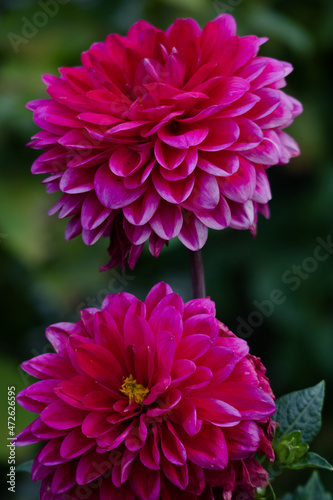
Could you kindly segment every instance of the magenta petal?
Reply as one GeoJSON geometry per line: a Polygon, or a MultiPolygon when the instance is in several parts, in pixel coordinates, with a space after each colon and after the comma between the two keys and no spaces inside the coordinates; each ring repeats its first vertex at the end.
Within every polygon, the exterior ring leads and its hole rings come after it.
{"type": "Polygon", "coordinates": [[[158,208],[156,212],[150,220],[150,225],[155,233],[161,238],[165,240],[169,240],[178,235],[182,227],[183,219],[180,206],[161,201],[158,208]]]}
{"type": "Polygon", "coordinates": [[[214,229],[223,229],[229,226],[231,219],[231,213],[229,205],[223,196],[221,194],[219,203],[216,208],[210,211],[195,212],[197,217],[203,224],[209,228],[214,229]]]}
{"type": "Polygon", "coordinates": [[[81,193],[85,192],[90,191],[94,188],[94,184],[95,168],[85,168],[84,170],[78,169],[72,169],[68,168],[64,173],[61,179],[60,184],[60,189],[64,192],[71,194],[81,193]]]}
{"type": "Polygon", "coordinates": [[[256,184],[256,172],[252,163],[240,157],[240,166],[237,172],[231,176],[218,179],[220,191],[223,195],[229,199],[238,203],[243,203],[248,200],[252,199],[256,184]]]}
{"type": "Polygon", "coordinates": [[[108,217],[111,213],[111,209],[103,207],[99,201],[96,196],[94,192],[91,192],[85,199],[82,205],[81,214],[81,221],[83,229],[91,230],[96,228],[102,224],[108,217]]]}
{"type": "Polygon", "coordinates": [[[229,201],[228,205],[229,205],[231,212],[231,218],[230,227],[237,229],[249,229],[253,225],[254,221],[254,211],[253,202],[250,200],[242,204],[229,201]]]}
{"type": "Polygon", "coordinates": [[[52,402],[58,400],[58,399],[53,389],[58,385],[59,381],[57,380],[43,380],[32,385],[22,390],[17,396],[17,400],[21,406],[30,411],[35,412],[40,412],[44,409],[47,404],[52,402]]]}
{"type": "Polygon", "coordinates": [[[272,198],[269,181],[268,180],[267,175],[263,167],[258,166],[256,169],[256,186],[253,197],[253,201],[264,204],[268,202],[272,198]]]}
{"type": "Polygon", "coordinates": [[[143,500],[159,500],[160,494],[160,473],[161,472],[147,469],[137,460],[133,465],[132,473],[129,479],[131,488],[137,496],[139,498],[143,500]]]}
{"type": "Polygon", "coordinates": [[[114,209],[122,208],[129,205],[140,197],[145,191],[146,187],[143,185],[135,189],[127,189],[124,185],[123,180],[112,173],[107,165],[104,165],[98,169],[95,175],[95,189],[97,197],[103,206],[114,209]]]}
{"type": "Polygon", "coordinates": [[[71,488],[76,485],[76,481],[75,476],[77,463],[75,461],[58,465],[53,476],[51,487],[52,493],[59,495],[67,491],[71,488]]]}
{"type": "Polygon", "coordinates": [[[126,234],[128,238],[131,242],[132,243],[136,245],[140,245],[146,241],[149,237],[152,231],[152,230],[149,224],[142,225],[140,226],[136,226],[131,224],[125,219],[124,218],[123,225],[126,234]]]}
{"type": "Polygon", "coordinates": [[[109,166],[111,170],[116,176],[121,177],[126,177],[131,174],[135,172],[150,160],[151,154],[150,150],[145,150],[137,152],[126,147],[120,147],[112,153],[109,162],[109,166]]]}
{"type": "Polygon", "coordinates": [[[229,151],[225,151],[221,151],[211,152],[205,152],[201,151],[198,160],[198,167],[203,170],[209,174],[214,175],[220,177],[225,177],[234,174],[238,170],[239,166],[239,158],[237,154],[229,151]]]}
{"type": "Polygon", "coordinates": [[[223,433],[218,427],[212,426],[202,426],[201,431],[193,436],[190,436],[184,432],[179,432],[181,440],[185,446],[188,459],[200,467],[206,468],[210,470],[220,470],[226,468],[228,461],[228,453],[225,439],[223,433]]]}
{"type": "Polygon", "coordinates": [[[66,358],[61,357],[57,354],[52,353],[48,353],[37,356],[29,361],[22,362],[22,366],[23,370],[35,377],[43,379],[47,379],[51,378],[58,379],[62,380],[68,378],[77,374],[70,362],[66,358]]]}
{"type": "Polygon", "coordinates": [[[121,381],[122,373],[122,369],[114,355],[103,347],[95,344],[84,344],[76,349],[76,358],[79,365],[84,372],[91,377],[95,378],[100,377],[106,377],[110,376],[110,366],[112,366],[112,375],[119,378],[121,381]]]}
{"type": "Polygon", "coordinates": [[[180,440],[175,429],[171,423],[167,421],[166,424],[160,427],[160,431],[161,447],[164,455],[167,460],[173,464],[178,465],[184,465],[186,462],[186,450],[184,446],[180,440]]]}
{"type": "Polygon", "coordinates": [[[144,446],[140,450],[140,459],[143,465],[149,469],[154,470],[158,470],[160,467],[160,454],[158,446],[159,439],[158,434],[157,427],[153,426],[150,433],[148,434],[146,442],[144,446]]]}
{"type": "Polygon", "coordinates": [[[206,210],[211,210],[215,208],[219,202],[220,196],[219,190],[218,183],[215,177],[201,170],[197,170],[195,173],[195,184],[191,194],[182,205],[185,208],[189,210],[199,210],[197,211],[206,210]]]}
{"type": "Polygon", "coordinates": [[[240,132],[236,142],[231,145],[229,145],[228,149],[234,151],[245,151],[253,148],[259,145],[263,138],[263,133],[260,127],[252,121],[245,118],[241,118],[237,117],[235,120],[239,128],[240,132]]]}
{"type": "Polygon", "coordinates": [[[254,421],[243,421],[236,426],[223,429],[224,434],[227,441],[228,452],[231,460],[243,460],[253,455],[257,451],[260,444],[260,430],[254,421]]]}
{"type": "Polygon", "coordinates": [[[46,443],[40,452],[38,459],[41,464],[46,465],[52,466],[53,465],[57,465],[68,461],[62,457],[59,452],[62,439],[61,437],[50,440],[46,443]]]}
{"type": "Polygon", "coordinates": [[[225,149],[229,147],[237,141],[240,135],[240,129],[237,123],[234,120],[226,119],[219,121],[218,127],[215,122],[210,122],[210,128],[209,133],[206,139],[199,145],[199,149],[205,151],[220,151],[225,149]]]}
{"type": "Polygon", "coordinates": [[[195,360],[207,352],[207,351],[212,344],[212,340],[209,335],[201,334],[197,334],[195,335],[190,335],[182,338],[180,342],[179,347],[177,351],[176,356],[178,359],[180,356],[194,361],[195,360]]]}
{"type": "Polygon", "coordinates": [[[207,226],[200,221],[193,213],[186,211],[184,214],[183,226],[178,236],[179,240],[189,249],[193,251],[199,250],[203,247],[207,240],[208,234],[208,230],[207,226]]]}
{"type": "Polygon", "coordinates": [[[184,321],[184,328],[183,337],[195,335],[200,334],[209,336],[213,342],[215,341],[218,335],[219,329],[219,324],[217,319],[208,314],[198,314],[189,318],[184,321]]]}
{"type": "Polygon", "coordinates": [[[168,306],[164,308],[156,307],[150,317],[149,323],[156,335],[160,332],[169,332],[173,336],[175,340],[175,344],[178,345],[182,336],[183,330],[183,323],[181,315],[179,311],[173,306],[168,306]]]}
{"type": "Polygon", "coordinates": [[[81,425],[82,421],[87,414],[87,412],[73,407],[60,400],[59,401],[53,402],[46,408],[42,411],[41,416],[42,421],[51,427],[60,430],[65,429],[69,429],[81,425]]]}
{"type": "Polygon", "coordinates": [[[190,398],[183,398],[178,405],[175,410],[176,417],[180,424],[187,433],[192,436],[199,432],[201,428],[202,422],[201,420],[198,420],[197,415],[196,406],[190,398]]]}
{"type": "Polygon", "coordinates": [[[154,150],[156,158],[160,165],[162,165],[165,169],[172,170],[181,164],[185,158],[187,153],[186,149],[180,149],[172,147],[167,144],[163,142],[158,138],[156,141],[154,150]]]}
{"type": "Polygon", "coordinates": [[[76,480],[78,485],[83,485],[88,483],[92,481],[101,475],[112,467],[113,461],[109,453],[99,454],[93,449],[84,454],[81,458],[77,467],[76,476],[76,480]]]}
{"type": "Polygon", "coordinates": [[[248,419],[257,420],[264,419],[272,415],[275,410],[275,404],[271,397],[265,392],[259,388],[238,382],[226,382],[219,387],[219,388],[216,392],[216,397],[237,408],[241,414],[243,419],[248,419]]]}
{"type": "Polygon", "coordinates": [[[167,144],[172,147],[179,149],[186,149],[192,146],[196,146],[203,142],[206,137],[207,137],[209,130],[207,126],[200,126],[196,125],[195,128],[178,123],[176,121],[168,125],[164,125],[158,132],[158,135],[162,142],[167,144]]]}
{"type": "Polygon", "coordinates": [[[88,450],[96,443],[94,439],[87,438],[82,432],[80,428],[77,428],[70,432],[64,439],[61,445],[60,450],[60,454],[63,458],[70,459],[78,456],[83,454],[88,450]]]}
{"type": "Polygon", "coordinates": [[[211,398],[202,398],[202,399],[193,397],[195,398],[191,398],[197,410],[198,417],[202,419],[210,422],[215,425],[223,427],[229,427],[233,426],[237,424],[241,421],[242,417],[239,411],[232,406],[228,404],[223,401],[211,398]]]}
{"type": "Polygon", "coordinates": [[[154,308],[155,308],[162,299],[168,295],[173,293],[171,288],[168,284],[163,282],[159,282],[151,289],[146,298],[144,302],[145,302],[147,314],[147,319],[149,319],[149,317],[154,308]]]}
{"type": "Polygon", "coordinates": [[[172,181],[173,180],[167,180],[162,176],[160,172],[153,171],[152,176],[153,183],[156,190],[165,201],[174,204],[179,204],[183,202],[188,198],[192,191],[195,182],[195,178],[193,173],[188,176],[184,179],[172,181]]]}
{"type": "Polygon", "coordinates": [[[158,207],[160,201],[160,197],[154,188],[149,188],[141,197],[124,208],[123,211],[125,217],[131,224],[140,226],[145,224],[150,221],[150,220],[155,213],[158,207]]]}
{"type": "Polygon", "coordinates": [[[165,459],[162,454],[161,467],[163,472],[168,480],[176,486],[182,491],[188,486],[189,476],[187,464],[181,465],[176,465],[169,461],[165,459]]]}
{"type": "Polygon", "coordinates": [[[107,478],[102,481],[100,488],[100,500],[110,500],[112,497],[112,500],[135,500],[135,493],[129,488],[128,484],[122,485],[119,487],[115,486],[110,478],[107,478]]]}

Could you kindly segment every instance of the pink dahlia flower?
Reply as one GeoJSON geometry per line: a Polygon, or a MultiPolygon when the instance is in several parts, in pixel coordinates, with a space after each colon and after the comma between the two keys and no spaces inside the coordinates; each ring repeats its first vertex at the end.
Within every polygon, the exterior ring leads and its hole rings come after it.
{"type": "Polygon", "coordinates": [[[189,249],[198,250],[206,243],[208,228],[217,229],[231,228],[256,230],[257,212],[269,215],[267,203],[272,196],[265,170],[272,165],[288,163],[290,158],[299,154],[298,146],[292,138],[283,131],[302,110],[301,104],[281,90],[292,67],[289,63],[266,57],[257,57],[259,46],[266,40],[255,36],[236,37],[236,24],[232,16],[223,14],[202,29],[191,19],[179,19],[165,33],[144,21],[137,22],[124,37],[111,33],[103,43],[96,43],[82,55],[82,66],[60,68],[60,77],[45,75],[43,79],[51,98],[31,102],[28,106],[34,113],[34,120],[42,129],[30,144],[34,148],[47,150],[33,164],[32,173],[51,174],[45,181],[48,192],[63,191],[63,196],[49,213],[59,212],[59,218],[72,216],[64,235],[68,240],[81,233],[83,241],[88,245],[95,243],[101,236],[110,237],[110,262],[103,270],[127,259],[132,269],[147,239],[152,255],[158,256],[164,244],[176,236],[189,249]]]}
{"type": "Polygon", "coordinates": [[[48,328],[45,334],[57,352],[40,355],[22,364],[25,371],[41,380],[20,392],[18,402],[27,409],[41,414],[31,425],[19,434],[17,444],[22,445],[46,440],[34,461],[32,476],[34,480],[42,480],[41,500],[129,500],[212,499],[215,491],[222,491],[225,499],[236,498],[234,494],[240,487],[253,493],[260,475],[260,485],[267,485],[267,474],[253,458],[257,452],[273,457],[270,442],[272,438],[267,429],[275,406],[272,393],[260,362],[250,354],[247,343],[230,332],[215,317],[215,304],[209,299],[196,299],[186,303],[166,284],[160,282],[150,292],[144,302],[127,293],[106,296],[101,309],[84,309],[77,324],[59,323],[48,328]]]}

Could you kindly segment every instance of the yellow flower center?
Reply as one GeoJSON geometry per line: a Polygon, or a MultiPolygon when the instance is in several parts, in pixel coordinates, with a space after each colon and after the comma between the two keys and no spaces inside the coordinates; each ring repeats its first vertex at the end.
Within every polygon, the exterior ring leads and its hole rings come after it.
{"type": "Polygon", "coordinates": [[[130,375],[123,379],[123,384],[121,385],[120,392],[124,393],[129,399],[129,404],[131,404],[134,398],[136,403],[142,405],[144,398],[148,395],[150,391],[141,384],[137,383],[136,379],[134,379],[132,375],[130,375]]]}

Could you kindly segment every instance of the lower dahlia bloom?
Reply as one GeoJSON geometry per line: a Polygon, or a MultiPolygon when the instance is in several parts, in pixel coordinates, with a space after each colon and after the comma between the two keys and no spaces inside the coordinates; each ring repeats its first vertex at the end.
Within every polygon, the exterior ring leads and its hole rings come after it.
{"type": "Polygon", "coordinates": [[[255,487],[267,485],[267,475],[253,457],[258,452],[273,458],[270,442],[272,437],[268,429],[271,416],[275,409],[272,392],[260,361],[250,355],[247,343],[234,335],[215,318],[215,304],[209,299],[196,299],[186,303],[164,283],[159,283],[150,291],[144,303],[127,293],[106,296],[101,309],[84,309],[77,324],[59,323],[48,328],[45,334],[57,352],[40,355],[22,364],[25,371],[41,380],[22,391],[18,396],[19,404],[41,415],[17,437],[18,446],[46,440],[35,459],[32,472],[33,480],[42,480],[41,500],[128,500],[213,499],[216,491],[226,500],[237,498],[237,491],[248,491],[252,499],[255,487]]]}
{"type": "Polygon", "coordinates": [[[231,228],[256,230],[257,212],[269,215],[267,203],[272,197],[265,169],[273,165],[288,163],[290,158],[299,154],[298,146],[292,138],[283,131],[302,110],[301,104],[281,90],[292,67],[289,63],[258,55],[259,47],[265,40],[254,36],[236,37],[236,25],[232,16],[223,14],[202,29],[191,19],[179,19],[165,33],[142,20],[134,25],[125,37],[111,33],[103,43],[96,43],[82,55],[82,66],[60,68],[60,78],[45,74],[44,78],[50,98],[31,102],[28,106],[34,113],[34,120],[42,129],[30,144],[34,148],[47,150],[33,164],[32,173],[51,174],[44,182],[49,192],[62,191],[63,195],[50,213],[59,212],[59,218],[72,217],[64,235],[68,240],[81,233],[84,242],[90,246],[102,236],[111,237],[109,267],[127,259],[132,269],[147,239],[152,255],[158,256],[164,244],[176,236],[190,250],[198,250],[206,243],[208,228],[217,229],[231,228]]]}

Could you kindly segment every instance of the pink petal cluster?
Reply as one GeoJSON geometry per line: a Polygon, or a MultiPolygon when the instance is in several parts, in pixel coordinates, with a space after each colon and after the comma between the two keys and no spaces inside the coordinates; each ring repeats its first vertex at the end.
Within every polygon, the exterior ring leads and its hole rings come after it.
{"type": "Polygon", "coordinates": [[[253,498],[255,487],[267,485],[267,474],[253,457],[257,451],[273,460],[271,418],[275,408],[272,392],[260,361],[250,355],[246,341],[238,338],[215,318],[215,304],[209,299],[196,299],[186,303],[164,283],[157,283],[142,302],[128,292],[107,296],[100,309],[84,309],[77,324],[59,323],[47,328],[46,335],[56,352],[39,355],[21,365],[25,371],[41,380],[23,390],[18,396],[19,403],[27,409],[41,414],[34,422],[18,435],[17,445],[46,441],[33,462],[32,476],[34,480],[42,480],[41,500],[135,500],[213,499],[220,490],[224,500],[236,499],[239,491],[246,491],[253,498]]]}
{"type": "Polygon", "coordinates": [[[111,33],[103,43],[96,43],[82,55],[82,66],[60,68],[60,77],[45,75],[43,79],[51,98],[33,101],[27,106],[33,111],[36,124],[42,128],[30,144],[34,148],[47,150],[33,164],[32,173],[51,174],[44,182],[49,192],[62,191],[63,195],[50,213],[59,212],[59,218],[72,217],[66,229],[65,238],[69,239],[81,233],[84,242],[90,246],[102,236],[111,237],[109,267],[128,258],[129,266],[133,268],[147,239],[152,255],[158,256],[164,244],[176,236],[189,249],[198,250],[206,243],[208,228],[217,229],[231,228],[256,230],[257,212],[269,216],[267,204],[271,196],[266,170],[269,166],[288,163],[290,158],[299,154],[298,146],[292,138],[283,131],[302,110],[301,104],[281,90],[292,67],[289,63],[266,57],[257,57],[259,46],[266,40],[255,36],[236,37],[236,25],[233,16],[223,14],[206,25],[202,31],[193,19],[179,19],[164,32],[143,21],[136,23],[124,37],[111,33]]]}

